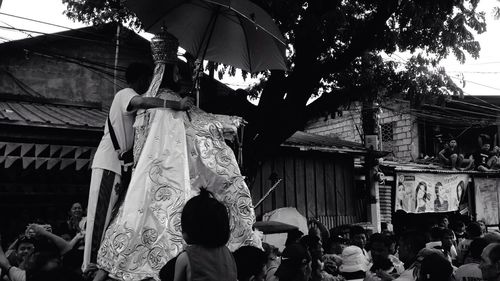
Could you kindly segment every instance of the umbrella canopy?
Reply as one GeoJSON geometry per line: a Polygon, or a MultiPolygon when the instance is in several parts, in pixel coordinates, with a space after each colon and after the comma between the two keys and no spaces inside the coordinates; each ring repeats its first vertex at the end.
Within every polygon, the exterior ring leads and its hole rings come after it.
{"type": "MultiPolygon", "coordinates": [[[[264,214],[262,220],[265,221],[270,221],[279,222],[297,227],[302,233],[307,234],[308,230],[307,219],[302,215],[294,208],[288,207],[274,210],[268,213],[264,214]]],[[[285,247],[285,243],[287,238],[287,233],[277,233],[275,234],[268,234],[264,235],[263,242],[273,245],[277,247],[282,251],[285,247]]]]}
{"type": "Polygon", "coordinates": [[[233,66],[253,73],[270,69],[277,69],[286,70],[285,57],[286,44],[282,35],[273,20],[264,10],[248,0],[127,0],[124,4],[139,17],[146,31],[153,33],[159,32],[162,27],[179,39],[180,46],[196,58],[209,60],[233,66]]]}
{"type": "Polygon", "coordinates": [[[290,231],[294,230],[298,230],[298,227],[296,226],[285,223],[274,221],[258,221],[260,222],[255,222],[253,226],[257,229],[261,231],[265,234],[284,233],[290,232],[290,231]]]}

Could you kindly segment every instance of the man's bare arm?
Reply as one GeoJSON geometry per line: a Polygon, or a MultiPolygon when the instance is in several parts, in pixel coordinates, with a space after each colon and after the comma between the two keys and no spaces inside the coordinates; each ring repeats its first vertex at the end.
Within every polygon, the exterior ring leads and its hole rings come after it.
{"type": "Polygon", "coordinates": [[[193,106],[193,102],[192,98],[186,97],[179,101],[165,100],[160,98],[152,97],[145,97],[137,96],[132,98],[127,109],[130,111],[141,109],[160,108],[168,108],[181,111],[186,110],[193,106]]]}

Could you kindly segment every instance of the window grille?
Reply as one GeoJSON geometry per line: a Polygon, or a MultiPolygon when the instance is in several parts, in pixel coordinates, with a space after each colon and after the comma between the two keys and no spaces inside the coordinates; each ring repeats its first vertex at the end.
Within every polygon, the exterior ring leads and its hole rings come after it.
{"type": "Polygon", "coordinates": [[[393,140],[393,122],[389,122],[391,123],[386,123],[381,125],[382,135],[382,142],[388,142],[393,140]]]}

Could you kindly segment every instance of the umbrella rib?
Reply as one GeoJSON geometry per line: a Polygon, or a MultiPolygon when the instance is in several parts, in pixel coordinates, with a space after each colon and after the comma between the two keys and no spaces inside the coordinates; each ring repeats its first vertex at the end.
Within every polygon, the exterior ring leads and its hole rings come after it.
{"type": "Polygon", "coordinates": [[[202,61],[203,61],[206,55],[210,41],[214,31],[220,7],[217,7],[217,9],[213,11],[213,13],[209,22],[209,25],[207,25],[205,32],[204,31],[206,37],[204,37],[201,43],[200,48],[200,49],[198,49],[196,56],[198,58],[200,51],[206,38],[206,45],[203,52],[202,57],[202,61]],[[207,32],[210,26],[210,23],[212,26],[210,32],[207,36],[207,32]]]}
{"type": "Polygon", "coordinates": [[[260,25],[255,21],[251,19],[244,14],[233,8],[232,6],[228,5],[224,5],[215,1],[211,0],[205,0],[206,2],[221,6],[233,11],[237,14],[238,14],[242,17],[251,22],[255,25],[257,26],[265,32],[267,33],[274,38],[279,42],[285,46],[286,46],[286,43],[269,31],[260,25]]]}
{"type": "Polygon", "coordinates": [[[241,16],[240,17],[237,13],[237,18],[243,31],[243,32],[245,39],[245,43],[247,51],[248,60],[250,71],[250,73],[253,73],[253,67],[251,58],[249,42],[247,32],[242,21],[241,16]]]}

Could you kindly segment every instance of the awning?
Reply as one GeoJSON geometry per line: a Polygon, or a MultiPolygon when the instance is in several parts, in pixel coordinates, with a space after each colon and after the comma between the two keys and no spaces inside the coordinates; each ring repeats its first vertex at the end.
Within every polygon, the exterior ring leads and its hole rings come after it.
{"type": "Polygon", "coordinates": [[[97,147],[60,145],[33,143],[24,143],[0,142],[0,167],[8,168],[17,162],[22,164],[23,169],[48,169],[46,170],[57,169],[62,170],[71,166],[75,170],[90,169],[93,157],[97,147]]]}

